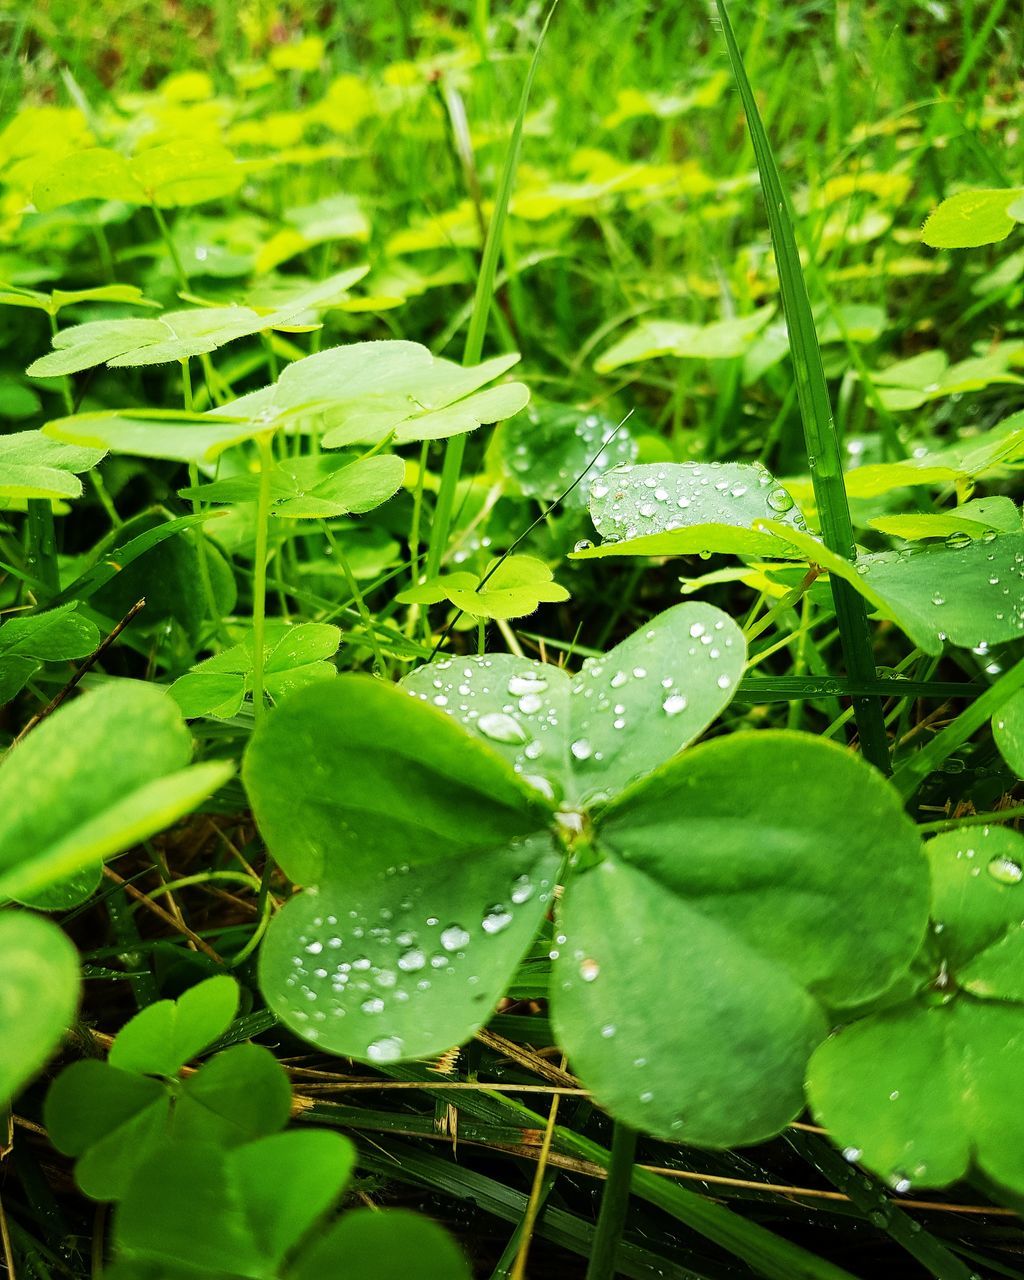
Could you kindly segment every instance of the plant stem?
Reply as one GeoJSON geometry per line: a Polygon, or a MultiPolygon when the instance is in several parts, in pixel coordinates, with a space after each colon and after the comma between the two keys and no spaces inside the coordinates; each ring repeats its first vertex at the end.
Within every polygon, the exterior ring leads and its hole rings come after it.
{"type": "Polygon", "coordinates": [[[43,585],[47,597],[57,595],[61,589],[57,557],[56,536],[52,505],[49,499],[28,499],[27,504],[27,522],[28,562],[34,574],[43,585]]]}
{"type": "MultiPolygon", "coordinates": [[[[804,429],[807,457],[824,543],[832,551],[850,562],[857,557],[842,467],[841,453],[808,295],[786,192],[747,75],[724,0],[716,0],[732,67],[748,123],[757,162],[771,230],[783,307],[789,332],[797,394],[804,429]]],[[[873,679],[875,670],[866,606],[851,585],[832,574],[831,584],[841,643],[849,675],[855,679],[873,679]]],[[[861,697],[852,699],[863,755],[885,773],[890,771],[888,743],[881,707],[878,699],[861,697]]]]}
{"type": "MultiPolygon", "coordinates": [[[[476,287],[472,312],[463,354],[463,365],[479,363],[495,289],[495,278],[503,237],[503,231],[521,146],[524,119],[545,36],[557,4],[556,0],[548,12],[537,42],[523,88],[485,241],[476,287]]],[[[436,505],[431,528],[426,564],[427,578],[438,573],[449,535],[455,495],[461,472],[466,443],[465,434],[451,438],[447,443],[436,505]]]]}
{"type": "Polygon", "coordinates": [[[603,1194],[591,1256],[585,1280],[613,1280],[616,1273],[616,1257],[627,1214],[637,1136],[636,1131],[617,1120],[614,1125],[610,1164],[603,1194]]]}
{"type": "Polygon", "coordinates": [[[260,480],[258,492],[253,577],[252,639],[253,655],[252,695],[255,721],[258,726],[262,721],[266,711],[264,693],[266,582],[270,503],[270,482],[273,459],[271,444],[272,433],[264,433],[256,438],[260,459],[260,480]]]}
{"type": "Polygon", "coordinates": [[[168,250],[177,279],[179,289],[186,292],[190,291],[190,283],[168,225],[157,205],[153,202],[150,206],[160,234],[168,250]]]}

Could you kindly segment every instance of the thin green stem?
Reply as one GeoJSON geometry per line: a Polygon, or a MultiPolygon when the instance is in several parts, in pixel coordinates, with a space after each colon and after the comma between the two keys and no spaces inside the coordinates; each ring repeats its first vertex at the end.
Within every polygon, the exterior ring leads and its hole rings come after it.
{"type": "Polygon", "coordinates": [[[271,471],[273,466],[272,433],[264,433],[256,438],[260,460],[260,478],[257,503],[253,580],[252,633],[253,657],[252,690],[254,715],[257,727],[265,716],[265,622],[271,479],[271,471]]]}
{"type": "Polygon", "coordinates": [[[994,826],[1002,823],[1024,818],[1024,805],[1018,805],[1001,810],[972,814],[954,818],[950,818],[919,824],[917,829],[920,834],[930,834],[958,829],[967,826],[994,826]]]}
{"type": "Polygon", "coordinates": [[[158,206],[154,202],[150,207],[157,225],[159,233],[169,253],[178,283],[180,289],[185,292],[190,291],[190,283],[169,227],[158,206]]]}
{"type": "Polygon", "coordinates": [[[386,660],[378,640],[375,621],[368,608],[343,546],[334,536],[327,522],[321,522],[326,537],[332,548],[340,566],[362,622],[366,636],[374,655],[377,673],[386,677],[388,668],[386,660]]]}
{"type": "MultiPolygon", "coordinates": [[[[463,354],[463,365],[473,365],[480,361],[489,317],[494,299],[496,271],[503,241],[503,232],[521,147],[523,127],[530,95],[546,34],[557,4],[556,0],[548,12],[537,42],[523,88],[486,237],[477,280],[472,312],[463,354]]],[[[426,565],[428,579],[438,573],[449,535],[456,491],[459,482],[466,445],[466,435],[452,437],[447,443],[436,505],[430,533],[426,565]]]]}
{"type": "MultiPolygon", "coordinates": [[[[760,175],[772,237],[783,307],[788,327],[797,393],[804,430],[808,463],[825,546],[848,561],[856,558],[855,542],[843,475],[841,454],[812,313],[798,251],[789,203],[730,21],[725,0],[716,0],[732,67],[746,115],[760,175]]],[[[855,679],[873,678],[875,669],[865,603],[849,584],[832,574],[831,585],[842,647],[849,674],[855,679]]],[[[852,702],[864,756],[886,773],[889,769],[889,751],[880,702],[872,698],[857,698],[852,702]]]]}
{"type": "Polygon", "coordinates": [[[636,1131],[616,1120],[614,1127],[610,1161],[589,1264],[585,1280],[613,1280],[617,1273],[616,1258],[627,1215],[637,1137],[636,1131]]]}

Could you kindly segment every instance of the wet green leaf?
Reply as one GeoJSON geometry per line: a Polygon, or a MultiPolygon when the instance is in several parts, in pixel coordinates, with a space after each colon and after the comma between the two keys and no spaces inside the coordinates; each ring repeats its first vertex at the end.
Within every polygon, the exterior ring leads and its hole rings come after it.
{"type": "Polygon", "coordinates": [[[624,365],[666,356],[682,359],[728,359],[742,356],[748,349],[756,336],[774,315],[775,307],[764,307],[748,315],[730,318],[704,325],[692,324],[668,320],[643,320],[595,361],[595,371],[601,374],[608,373],[624,365]]]}
{"type": "Polygon", "coordinates": [[[513,554],[482,575],[466,571],[445,573],[401,593],[395,598],[404,603],[434,604],[446,600],[472,617],[505,619],[522,617],[534,612],[541,602],[559,602],[569,598],[569,592],[554,581],[552,571],[544,562],[534,557],[513,554]]]}
{"type": "Polygon", "coordinates": [[[597,864],[575,873],[566,888],[558,921],[563,938],[552,983],[552,1012],[557,1034],[582,1080],[617,1118],[669,1140],[721,1147],[758,1141],[780,1130],[802,1110],[804,1066],[829,1025],[824,1011],[878,995],[908,963],[919,946],[927,914],[927,868],[912,824],[902,815],[899,797],[873,770],[831,743],[767,731],[719,739],[683,754],[629,790],[594,821],[597,864]],[[856,824],[837,824],[836,814],[856,808],[856,824]]]}
{"type": "Polygon", "coordinates": [[[1024,188],[1002,189],[976,189],[959,192],[943,201],[928,217],[921,234],[925,243],[935,248],[969,248],[1005,240],[1018,220],[1007,211],[1024,193],[1024,188]]]}
{"type": "Polygon", "coordinates": [[[1003,757],[1007,763],[1020,777],[1024,777],[1024,693],[1018,693],[1006,703],[999,713],[993,719],[992,726],[994,739],[1003,757]]]}
{"type": "Polygon", "coordinates": [[[76,498],[82,494],[82,483],[75,474],[89,471],[101,461],[107,451],[102,447],[87,447],[55,441],[38,430],[0,435],[0,506],[8,505],[4,500],[76,498]]]}
{"type": "Polygon", "coordinates": [[[5,977],[0,985],[0,1033],[5,1047],[0,1059],[0,1106],[7,1106],[56,1050],[62,1036],[72,1021],[78,1001],[80,984],[77,951],[64,934],[51,922],[21,911],[5,911],[0,917],[0,959],[5,977]]]}

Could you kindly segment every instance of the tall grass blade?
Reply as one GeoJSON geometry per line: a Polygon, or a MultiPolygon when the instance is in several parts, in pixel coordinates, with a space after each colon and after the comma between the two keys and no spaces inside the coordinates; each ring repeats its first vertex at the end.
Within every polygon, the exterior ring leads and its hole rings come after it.
{"type": "MultiPolygon", "coordinates": [[[[496,272],[503,241],[504,229],[521,148],[523,126],[544,40],[558,2],[554,0],[542,26],[523,87],[486,236],[463,354],[463,365],[477,364],[481,357],[488,320],[494,300],[496,272]]],[[[455,495],[464,457],[466,438],[462,435],[451,438],[447,443],[426,561],[426,577],[433,577],[438,573],[449,534],[455,495]]]]}
{"type": "MultiPolygon", "coordinates": [[[[848,559],[855,559],[853,530],[843,476],[841,453],[822,363],[820,349],[797,247],[792,215],[772,148],[762,121],[724,1],[716,0],[734,76],[745,112],[758,165],[777,266],[782,302],[787,325],[808,461],[824,542],[829,549],[848,559]]],[[[841,642],[848,673],[855,680],[872,679],[876,676],[865,604],[849,584],[832,577],[831,585],[841,642]]],[[[876,698],[854,697],[853,706],[863,755],[884,772],[889,772],[889,751],[881,704],[876,698]]]]}

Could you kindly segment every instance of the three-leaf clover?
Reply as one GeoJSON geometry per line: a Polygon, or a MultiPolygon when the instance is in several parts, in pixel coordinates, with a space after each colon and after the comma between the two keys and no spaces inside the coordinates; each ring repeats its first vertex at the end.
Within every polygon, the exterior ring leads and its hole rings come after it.
{"type": "Polygon", "coordinates": [[[818,1048],[811,1061],[807,1087],[812,1106],[837,1143],[903,1192],[915,1185],[943,1186],[962,1178],[973,1164],[999,1185],[1024,1192],[1024,1125],[1012,1085],[1024,1068],[1024,837],[1006,828],[964,828],[933,838],[927,847],[932,873],[932,931],[913,995],[845,1027],[818,1048]]]}
{"type": "Polygon", "coordinates": [[[795,734],[767,732],[717,738],[679,755],[730,702],[743,672],[744,637],[726,614],[702,604],[671,608],[573,678],[558,668],[505,655],[445,660],[411,674],[404,690],[354,675],[288,698],[254,734],[244,764],[245,782],[267,846],[289,877],[306,887],[274,918],[261,951],[260,980],[265,996],[284,1023],[328,1051],[375,1062],[434,1054],[470,1037],[487,1019],[543,923],[558,883],[551,995],[555,1032],[583,1080],[615,1115],[651,1133],[715,1147],[754,1141],[778,1131],[801,1110],[806,1060],[828,1030],[830,1012],[877,996],[909,964],[924,935],[928,870],[915,832],[886,781],[834,744],[795,734]]]}

